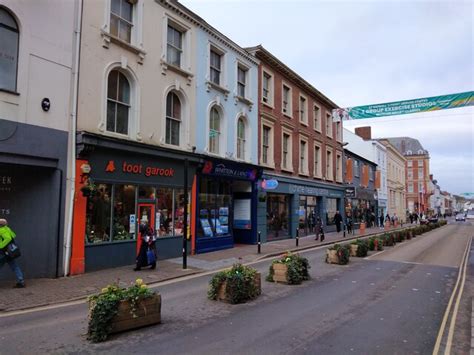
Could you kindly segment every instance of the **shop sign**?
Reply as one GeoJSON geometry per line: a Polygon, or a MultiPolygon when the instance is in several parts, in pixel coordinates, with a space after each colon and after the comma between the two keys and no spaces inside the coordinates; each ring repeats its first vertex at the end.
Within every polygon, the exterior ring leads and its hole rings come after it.
{"type": "Polygon", "coordinates": [[[129,224],[130,228],[129,229],[129,233],[134,234],[135,232],[136,216],[135,214],[130,214],[129,219],[129,224]]]}
{"type": "Polygon", "coordinates": [[[268,180],[264,179],[261,183],[261,187],[265,190],[273,190],[277,188],[278,186],[278,181],[274,179],[270,179],[268,180]]]}
{"type": "Polygon", "coordinates": [[[355,198],[356,194],[355,191],[355,187],[346,187],[345,190],[345,197],[348,198],[355,198]]]}
{"type": "MultiPolygon", "coordinates": [[[[170,168],[164,168],[160,166],[149,166],[138,163],[131,163],[126,161],[122,161],[120,165],[122,173],[129,174],[134,174],[143,175],[147,177],[153,176],[157,176],[174,177],[174,169],[170,168]]],[[[105,171],[109,173],[113,173],[116,171],[115,162],[114,160],[110,160],[106,166],[105,171]]]]}
{"type": "Polygon", "coordinates": [[[219,162],[218,163],[211,161],[206,161],[202,170],[202,174],[233,178],[249,180],[254,181],[257,176],[257,169],[248,169],[242,168],[236,164],[219,162]]]}
{"type": "Polygon", "coordinates": [[[329,192],[327,189],[317,188],[313,187],[296,185],[290,184],[289,187],[289,192],[291,193],[295,193],[303,195],[328,196],[329,196],[329,192]]]}
{"type": "MultiPolygon", "coordinates": [[[[8,175],[0,175],[0,192],[3,193],[9,193],[13,191],[13,177],[8,175]]],[[[11,207],[10,209],[11,201],[7,199],[5,200],[0,200],[0,217],[2,217],[7,216],[11,214],[11,207]]]]}

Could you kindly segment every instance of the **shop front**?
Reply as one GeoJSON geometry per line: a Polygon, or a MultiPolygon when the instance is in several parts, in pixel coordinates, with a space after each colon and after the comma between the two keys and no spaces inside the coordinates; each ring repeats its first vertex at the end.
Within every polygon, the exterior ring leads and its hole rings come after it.
{"type": "Polygon", "coordinates": [[[346,198],[346,202],[345,209],[346,216],[350,217],[354,226],[354,229],[357,229],[360,225],[360,223],[365,222],[367,227],[378,226],[377,217],[377,205],[375,197],[375,190],[361,187],[353,187],[354,191],[354,195],[346,198]]]}
{"type": "Polygon", "coordinates": [[[342,185],[335,185],[313,182],[265,174],[259,184],[258,211],[258,228],[262,236],[262,241],[269,241],[296,237],[297,232],[300,237],[314,234],[316,222],[319,216],[326,231],[335,231],[334,216],[338,210],[343,214],[344,196],[344,189],[342,185]],[[267,181],[273,182],[269,185],[267,181]]]}
{"type": "Polygon", "coordinates": [[[98,140],[99,144],[94,144],[88,135],[81,137],[86,145],[81,147],[81,157],[77,161],[76,194],[74,216],[73,250],[71,265],[72,274],[119,266],[133,264],[140,242],[138,227],[140,223],[146,223],[153,228],[157,237],[156,245],[159,259],[182,256],[185,208],[188,212],[188,239],[190,239],[190,223],[191,187],[198,162],[198,158],[189,157],[188,181],[189,183],[187,193],[184,188],[184,155],[148,146],[132,146],[103,138],[98,140]],[[188,194],[188,206],[185,205],[185,193],[188,194]]]}
{"type": "Polygon", "coordinates": [[[234,243],[253,244],[257,241],[256,225],[257,221],[256,214],[257,194],[256,181],[260,174],[258,166],[215,159],[206,158],[202,168],[197,175],[196,193],[195,230],[192,247],[196,253],[201,253],[234,247],[234,243]]]}

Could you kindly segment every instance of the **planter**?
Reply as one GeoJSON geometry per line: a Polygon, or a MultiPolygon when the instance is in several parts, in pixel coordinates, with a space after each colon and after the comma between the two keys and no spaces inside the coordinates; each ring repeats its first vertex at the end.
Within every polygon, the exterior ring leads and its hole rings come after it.
{"type": "Polygon", "coordinates": [[[327,250],[327,257],[326,259],[327,263],[334,264],[339,264],[339,258],[337,254],[337,250],[327,250]]]}
{"type": "MultiPolygon", "coordinates": [[[[226,289],[227,281],[224,281],[219,287],[217,295],[217,300],[218,300],[231,303],[230,302],[230,295],[227,294],[226,289]]],[[[258,295],[262,294],[261,293],[261,274],[256,272],[253,282],[258,291],[258,295]]]]}
{"type": "Polygon", "coordinates": [[[111,326],[112,326],[111,333],[115,333],[138,328],[154,324],[161,323],[161,295],[155,293],[155,295],[145,298],[139,301],[136,310],[133,314],[131,305],[129,301],[120,301],[117,315],[112,319],[111,326]]]}
{"type": "Polygon", "coordinates": [[[391,227],[391,223],[388,221],[386,221],[384,225],[384,229],[386,230],[390,230],[391,227]]]}
{"type": "Polygon", "coordinates": [[[363,223],[360,223],[359,233],[360,235],[364,235],[366,230],[366,226],[365,222],[361,222],[363,223]]]}
{"type": "Polygon", "coordinates": [[[350,256],[356,257],[357,255],[358,247],[359,246],[355,244],[351,244],[350,247],[350,256]]]}
{"type": "Polygon", "coordinates": [[[288,268],[286,264],[278,263],[272,264],[274,273],[273,278],[274,282],[287,283],[288,283],[287,272],[288,272],[288,268]]]}

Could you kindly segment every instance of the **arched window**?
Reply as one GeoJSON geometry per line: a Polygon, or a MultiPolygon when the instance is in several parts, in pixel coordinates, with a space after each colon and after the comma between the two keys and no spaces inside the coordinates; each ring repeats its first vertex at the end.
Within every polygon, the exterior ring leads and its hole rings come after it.
{"type": "Polygon", "coordinates": [[[239,118],[238,120],[237,127],[237,158],[240,159],[244,160],[245,158],[245,148],[246,140],[245,123],[243,118],[239,118]]]}
{"type": "Polygon", "coordinates": [[[107,101],[107,131],[128,135],[129,131],[130,92],[130,83],[124,74],[118,70],[112,70],[109,74],[108,78],[107,101]]]}
{"type": "Polygon", "coordinates": [[[181,103],[179,97],[174,92],[170,92],[167,97],[166,108],[166,143],[179,146],[180,142],[181,116],[181,103]]]}
{"type": "Polygon", "coordinates": [[[214,107],[213,107],[210,112],[210,120],[209,143],[209,152],[217,154],[219,154],[219,143],[221,131],[220,130],[221,123],[220,120],[220,115],[218,110],[214,107]]]}
{"type": "Polygon", "coordinates": [[[19,39],[19,30],[16,22],[12,15],[3,8],[0,7],[0,83],[0,89],[16,92],[17,80],[18,53],[19,39]]]}

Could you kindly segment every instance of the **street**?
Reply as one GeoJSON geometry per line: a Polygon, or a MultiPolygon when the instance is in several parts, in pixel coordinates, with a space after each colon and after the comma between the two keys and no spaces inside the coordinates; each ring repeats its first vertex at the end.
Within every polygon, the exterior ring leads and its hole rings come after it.
{"type": "MultiPolygon", "coordinates": [[[[452,224],[427,233],[364,259],[352,258],[348,266],[329,265],[324,262],[325,247],[301,252],[310,262],[312,279],[296,287],[264,282],[271,260],[265,260],[251,265],[262,273],[262,295],[256,300],[247,304],[233,305],[207,300],[206,295],[210,274],[188,276],[181,280],[166,282],[157,287],[163,298],[161,325],[112,336],[106,343],[90,344],[85,338],[87,323],[87,307],[83,302],[64,307],[0,316],[0,353],[97,353],[228,354],[348,354],[432,354],[444,314],[458,275],[458,269],[470,237],[474,234],[474,227],[467,223],[452,224]]],[[[454,334],[452,353],[457,354],[469,353],[473,259],[471,247],[467,279],[454,334]]],[[[441,349],[446,345],[443,339],[441,349]]]]}

